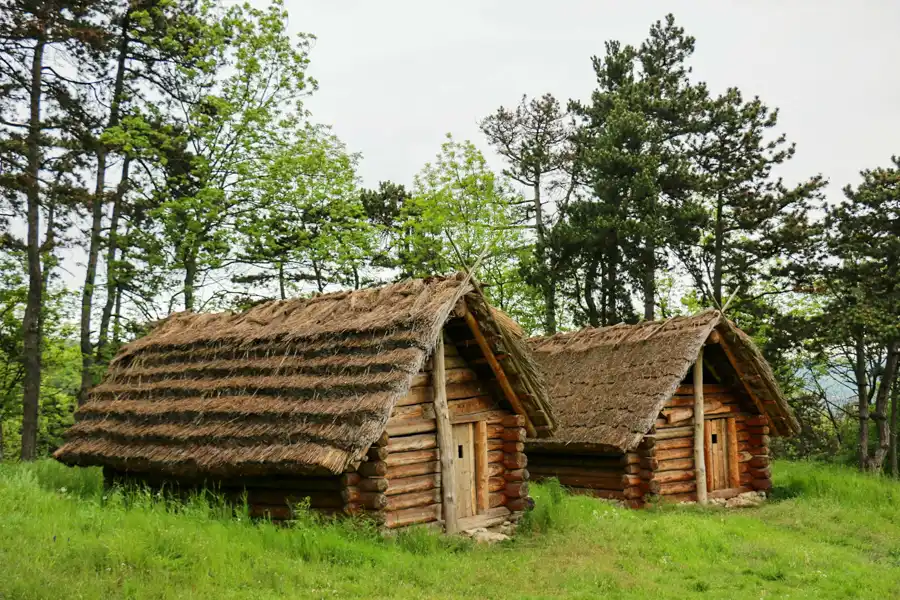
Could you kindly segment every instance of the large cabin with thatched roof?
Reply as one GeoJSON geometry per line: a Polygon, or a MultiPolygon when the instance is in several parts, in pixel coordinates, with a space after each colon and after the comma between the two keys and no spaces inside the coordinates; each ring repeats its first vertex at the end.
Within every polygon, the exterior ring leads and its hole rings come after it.
{"type": "Polygon", "coordinates": [[[545,375],[558,427],[552,437],[526,443],[533,479],[555,477],[572,490],[599,497],[622,500],[633,506],[640,506],[650,495],[676,501],[728,498],[753,490],[770,489],[769,442],[771,435],[783,436],[798,432],[800,426],[783,396],[769,366],[751,339],[720,313],[711,309],[694,316],[628,325],[594,328],[528,340],[545,375]]]}
{"type": "Polygon", "coordinates": [[[242,314],[178,314],[166,319],[146,336],[125,346],[112,362],[107,376],[76,414],[76,422],[54,457],[69,465],[100,465],[109,479],[181,488],[212,487],[238,499],[244,492],[253,515],[289,520],[293,507],[307,500],[312,509],[343,514],[367,513],[390,527],[440,522],[450,531],[490,525],[517,516],[528,502],[525,437],[549,435],[554,425],[545,391],[527,347],[509,319],[489,306],[476,285],[464,275],[408,281],[382,287],[262,304],[242,314]]]}

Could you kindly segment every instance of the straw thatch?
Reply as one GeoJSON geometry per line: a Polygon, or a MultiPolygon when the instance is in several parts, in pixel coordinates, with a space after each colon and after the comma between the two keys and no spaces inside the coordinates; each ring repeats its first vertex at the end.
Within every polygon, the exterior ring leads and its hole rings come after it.
{"type": "Polygon", "coordinates": [[[590,328],[528,341],[548,379],[548,386],[558,427],[552,439],[538,442],[538,445],[578,444],[616,451],[633,450],[649,431],[662,407],[671,398],[691,367],[710,333],[716,328],[740,364],[744,384],[761,400],[774,402],[765,405],[776,435],[799,431],[799,425],[781,392],[770,368],[752,341],[717,311],[709,310],[692,317],[681,317],[632,325],[623,324],[601,328],[590,328]]]}
{"type": "MultiPolygon", "coordinates": [[[[76,424],[68,431],[67,441],[54,456],[71,465],[100,465],[132,471],[229,476],[316,472],[340,473],[363,458],[368,447],[380,437],[397,400],[408,393],[414,375],[422,369],[455,305],[463,298],[486,331],[512,340],[514,332],[502,336],[504,322],[494,321],[490,309],[465,276],[407,281],[384,287],[266,303],[241,314],[176,314],[157,325],[148,335],[124,347],[111,364],[105,381],[94,389],[88,402],[76,412],[76,424]]],[[[546,396],[524,342],[513,340],[524,359],[505,363],[520,385],[534,393],[521,398],[529,414],[549,414],[546,396]]]]}

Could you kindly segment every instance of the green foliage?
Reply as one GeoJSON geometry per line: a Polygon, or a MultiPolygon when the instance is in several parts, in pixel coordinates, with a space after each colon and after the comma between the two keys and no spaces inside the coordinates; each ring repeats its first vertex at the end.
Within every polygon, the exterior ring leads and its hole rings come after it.
{"type": "Polygon", "coordinates": [[[198,498],[178,508],[150,495],[103,490],[97,469],[68,469],[50,461],[0,467],[0,554],[8,576],[0,579],[0,594],[17,598],[57,598],[61,589],[73,597],[136,598],[228,598],[265,597],[420,598],[549,597],[686,598],[703,597],[890,598],[900,584],[900,483],[854,474],[851,470],[808,463],[776,462],[774,500],[760,508],[739,510],[672,506],[633,511],[591,498],[564,494],[556,485],[533,485],[537,507],[553,506],[551,520],[529,516],[526,523],[544,522],[545,526],[520,533],[513,541],[487,548],[415,528],[382,538],[364,523],[320,521],[303,516],[292,528],[222,514],[213,500],[198,498]]]}

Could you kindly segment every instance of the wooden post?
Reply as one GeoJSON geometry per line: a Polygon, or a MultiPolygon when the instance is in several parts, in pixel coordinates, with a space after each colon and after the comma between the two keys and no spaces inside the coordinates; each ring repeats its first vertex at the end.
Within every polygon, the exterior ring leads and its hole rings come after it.
{"type": "Polygon", "coordinates": [[[537,437],[535,428],[516,393],[513,389],[502,367],[497,360],[489,344],[483,334],[477,321],[467,308],[464,317],[489,366],[492,370],[506,398],[516,413],[524,416],[526,431],[530,437],[537,437]]]}
{"type": "Polygon", "coordinates": [[[694,458],[697,502],[702,505],[707,504],[707,481],[704,446],[706,437],[705,433],[704,420],[703,373],[703,347],[701,347],[693,368],[694,404],[694,458]]]}
{"type": "Polygon", "coordinates": [[[456,511],[455,484],[455,475],[453,470],[452,427],[450,422],[446,388],[446,375],[444,351],[443,331],[440,332],[433,356],[434,367],[432,383],[433,387],[440,469],[441,475],[442,506],[445,529],[449,535],[458,532],[458,523],[456,511]]]}
{"type": "Polygon", "coordinates": [[[476,491],[476,510],[478,514],[482,513],[489,508],[488,505],[489,499],[488,494],[489,478],[487,456],[487,425],[485,421],[479,421],[475,422],[474,439],[476,491]]]}

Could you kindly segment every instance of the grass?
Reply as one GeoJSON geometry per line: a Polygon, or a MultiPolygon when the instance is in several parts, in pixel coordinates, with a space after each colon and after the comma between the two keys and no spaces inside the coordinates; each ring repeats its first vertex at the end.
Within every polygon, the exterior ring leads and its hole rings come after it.
{"type": "Polygon", "coordinates": [[[27,465],[0,466],[0,599],[60,598],[544,598],[900,598],[900,483],[857,474],[843,468],[804,463],[776,463],[774,499],[761,508],[736,510],[682,506],[630,511],[587,498],[571,497],[555,485],[532,486],[537,505],[513,541],[487,548],[417,529],[384,538],[362,522],[322,523],[308,516],[289,529],[233,517],[214,500],[200,498],[176,506],[140,493],[104,492],[97,470],[76,470],[48,461],[27,465]]]}

